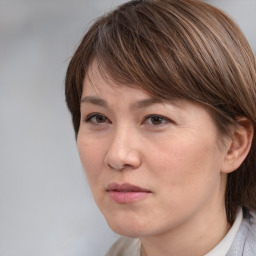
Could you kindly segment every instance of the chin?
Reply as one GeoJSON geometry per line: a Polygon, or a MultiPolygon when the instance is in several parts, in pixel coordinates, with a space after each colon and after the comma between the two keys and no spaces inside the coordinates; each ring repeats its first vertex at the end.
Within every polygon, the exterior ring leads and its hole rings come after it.
{"type": "Polygon", "coordinates": [[[147,236],[148,233],[150,233],[147,226],[142,224],[138,220],[130,218],[121,218],[121,219],[117,217],[117,218],[113,216],[114,217],[106,218],[106,220],[110,228],[116,233],[122,236],[133,238],[147,236]]]}
{"type": "Polygon", "coordinates": [[[139,230],[136,228],[127,227],[121,226],[109,226],[113,231],[121,236],[123,236],[131,238],[137,238],[147,236],[146,232],[144,231],[146,230],[141,231],[143,230],[139,230]]]}

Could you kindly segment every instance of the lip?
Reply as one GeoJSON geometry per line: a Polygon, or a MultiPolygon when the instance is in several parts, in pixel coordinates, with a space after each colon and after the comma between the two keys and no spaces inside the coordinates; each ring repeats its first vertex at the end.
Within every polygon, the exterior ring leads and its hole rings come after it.
{"type": "Polygon", "coordinates": [[[107,186],[107,190],[106,190],[110,197],[113,201],[119,204],[127,204],[135,202],[143,199],[153,192],[143,188],[127,183],[120,184],[116,183],[112,183],[107,186]]]}

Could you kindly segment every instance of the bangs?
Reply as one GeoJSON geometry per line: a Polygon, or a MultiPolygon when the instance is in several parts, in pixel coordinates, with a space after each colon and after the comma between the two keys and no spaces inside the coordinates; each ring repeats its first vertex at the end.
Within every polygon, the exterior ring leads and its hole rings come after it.
{"type": "MultiPolygon", "coordinates": [[[[185,99],[198,102],[211,107],[225,105],[232,106],[232,98],[223,100],[223,93],[227,95],[225,88],[215,85],[229,83],[236,84],[238,78],[233,75],[239,72],[236,61],[229,51],[227,42],[232,40],[222,33],[213,32],[206,21],[209,17],[208,11],[214,13],[215,9],[201,2],[195,1],[170,1],[172,5],[166,1],[133,1],[123,5],[109,15],[102,18],[96,22],[97,34],[91,38],[91,48],[87,47],[86,51],[93,53],[91,60],[96,59],[102,76],[128,86],[135,85],[140,87],[152,95],[165,99],[185,99]],[[201,11],[202,15],[198,15],[201,11]]],[[[221,23],[222,13],[218,12],[219,17],[212,14],[211,22],[216,22],[216,26],[221,23]]],[[[88,64],[88,58],[83,61],[88,64]]]]}
{"type": "Polygon", "coordinates": [[[139,1],[142,3],[130,3],[112,13],[110,17],[104,17],[104,22],[98,21],[102,24],[98,27],[96,39],[93,46],[94,55],[91,61],[95,59],[97,61],[99,70],[104,78],[113,80],[117,83],[129,86],[137,86],[142,88],[152,95],[165,99],[179,99],[179,98],[199,101],[198,87],[195,91],[196,87],[200,86],[195,76],[202,77],[200,68],[198,66],[199,55],[198,51],[200,40],[192,41],[190,33],[185,27],[188,22],[186,17],[178,13],[176,9],[165,11],[165,15],[163,15],[163,7],[160,3],[152,2],[153,8],[148,4],[143,5],[143,1],[139,1]]]}

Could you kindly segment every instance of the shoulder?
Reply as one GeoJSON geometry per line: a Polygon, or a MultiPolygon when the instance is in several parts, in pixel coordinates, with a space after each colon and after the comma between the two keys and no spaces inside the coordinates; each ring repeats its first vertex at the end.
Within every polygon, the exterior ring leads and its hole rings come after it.
{"type": "Polygon", "coordinates": [[[139,256],[140,254],[140,241],[139,239],[135,239],[123,237],[121,237],[114,243],[105,256],[139,256]]]}
{"type": "Polygon", "coordinates": [[[245,212],[245,217],[243,220],[241,227],[242,227],[241,230],[242,231],[245,238],[245,242],[244,246],[245,252],[244,250],[244,255],[247,256],[246,252],[250,252],[251,254],[248,253],[248,255],[256,255],[256,213],[254,212],[245,212]]]}
{"type": "Polygon", "coordinates": [[[256,213],[244,210],[242,223],[241,224],[235,238],[227,255],[227,256],[231,255],[238,256],[242,255],[245,256],[255,256],[256,254],[256,213]]]}

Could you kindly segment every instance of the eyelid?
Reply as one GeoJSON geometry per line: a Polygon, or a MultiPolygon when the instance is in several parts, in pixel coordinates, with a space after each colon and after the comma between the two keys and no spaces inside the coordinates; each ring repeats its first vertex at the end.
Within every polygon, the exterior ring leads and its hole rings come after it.
{"type": "Polygon", "coordinates": [[[151,125],[158,127],[162,126],[168,123],[172,123],[170,122],[174,123],[171,119],[159,114],[149,114],[151,115],[147,115],[144,119],[143,123],[145,123],[147,119],[148,120],[150,118],[154,117],[158,117],[164,120],[164,124],[155,125],[153,124],[151,125]]]}
{"type": "Polygon", "coordinates": [[[100,124],[110,123],[110,120],[104,115],[100,113],[96,112],[90,114],[88,114],[85,119],[82,120],[87,123],[91,122],[93,124],[97,124],[95,125],[100,124]],[[92,122],[92,118],[97,117],[97,116],[104,117],[108,122],[99,123],[95,122],[92,122]]]}

